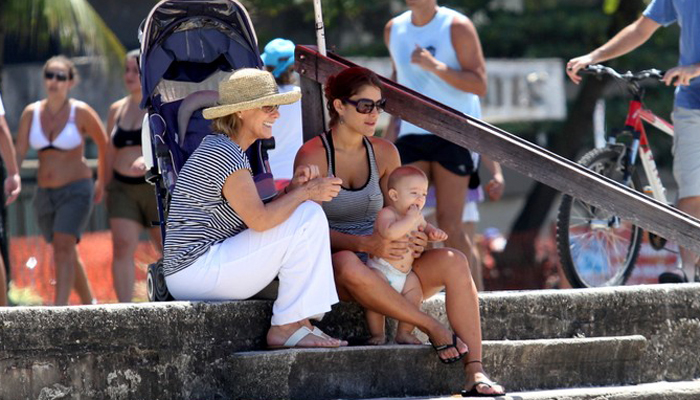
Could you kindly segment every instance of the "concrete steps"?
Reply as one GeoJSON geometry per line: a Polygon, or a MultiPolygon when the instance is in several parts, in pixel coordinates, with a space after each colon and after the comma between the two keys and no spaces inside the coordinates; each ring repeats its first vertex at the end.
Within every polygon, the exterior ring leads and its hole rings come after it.
{"type": "MultiPolygon", "coordinates": [[[[522,392],[514,392],[495,399],[502,400],[695,400],[700,399],[700,381],[671,382],[665,381],[628,386],[593,387],[522,392]]],[[[469,400],[469,398],[451,396],[447,397],[426,397],[376,398],[367,400],[443,400],[459,398],[469,400]]]]}
{"type": "MultiPolygon", "coordinates": [[[[233,358],[233,383],[237,389],[234,399],[267,399],[280,398],[299,399],[362,398],[381,396],[449,395],[460,392],[464,379],[461,363],[446,365],[439,362],[433,350],[427,346],[388,345],[384,346],[359,346],[330,350],[302,350],[296,349],[236,353],[233,358]]],[[[642,335],[622,337],[501,341],[484,341],[485,364],[488,370],[494,372],[492,377],[511,390],[525,390],[593,385],[602,386],[619,383],[637,383],[640,377],[639,362],[648,343],[642,335]]]]}
{"type": "MultiPolygon", "coordinates": [[[[378,371],[395,375],[394,390],[354,389],[356,395],[379,397],[455,393],[463,382],[456,367],[440,365],[431,349],[420,347],[350,349],[327,353],[288,351],[260,353],[269,324],[271,301],[244,301],[240,302],[200,303],[179,302],[69,307],[15,307],[0,309],[0,399],[54,398],[91,399],[238,399],[244,380],[270,386],[268,374],[277,375],[274,385],[287,385],[285,397],[278,389],[274,398],[293,398],[296,394],[284,380],[303,379],[333,381],[335,374],[346,378],[355,374],[377,381],[378,371]],[[239,371],[242,365],[254,363],[255,358],[268,357],[270,365],[262,363],[258,379],[239,371]],[[426,392],[420,374],[433,374],[426,392]],[[413,384],[416,391],[397,391],[413,384]]],[[[689,381],[700,377],[700,358],[697,354],[700,332],[700,284],[642,286],[604,289],[487,293],[480,296],[486,367],[493,378],[504,383],[509,391],[599,385],[608,386],[661,381],[689,381]]],[[[323,320],[322,330],[360,343],[367,334],[361,308],[341,303],[323,320]]],[[[425,311],[445,322],[444,299],[438,296],[424,303],[425,311]]]]}

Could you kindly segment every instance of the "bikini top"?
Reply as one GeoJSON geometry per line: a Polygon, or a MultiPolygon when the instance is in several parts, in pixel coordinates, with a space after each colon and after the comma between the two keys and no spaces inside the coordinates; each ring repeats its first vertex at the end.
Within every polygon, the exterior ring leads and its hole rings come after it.
{"type": "Polygon", "coordinates": [[[55,137],[53,141],[49,141],[41,126],[40,115],[40,101],[35,103],[32,122],[29,135],[29,142],[31,147],[38,151],[42,151],[52,149],[66,151],[74,149],[78,147],[82,144],[83,139],[75,122],[75,102],[71,102],[71,107],[68,121],[60,133],[55,137]]]}
{"type": "Polygon", "coordinates": [[[123,148],[129,146],[140,146],[142,143],[141,128],[130,130],[125,129],[119,126],[119,119],[117,121],[112,139],[113,145],[117,148],[123,148]]]}

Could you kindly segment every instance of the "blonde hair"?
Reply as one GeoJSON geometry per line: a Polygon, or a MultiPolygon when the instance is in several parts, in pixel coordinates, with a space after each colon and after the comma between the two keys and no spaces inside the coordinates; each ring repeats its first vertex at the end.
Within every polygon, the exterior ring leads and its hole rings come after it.
{"type": "Polygon", "coordinates": [[[70,81],[73,81],[75,87],[79,82],[79,76],[78,71],[74,64],[72,60],[67,57],[63,55],[58,55],[50,58],[46,61],[43,68],[43,72],[47,71],[49,65],[54,62],[57,62],[62,64],[68,68],[68,77],[70,81]]]}
{"type": "Polygon", "coordinates": [[[242,120],[240,118],[237,113],[232,113],[227,115],[213,119],[211,124],[213,131],[223,134],[231,138],[236,138],[239,130],[242,124],[242,120]]]}
{"type": "Polygon", "coordinates": [[[427,177],[424,172],[420,169],[413,166],[407,165],[396,168],[389,176],[387,185],[389,189],[396,189],[396,186],[404,179],[408,177],[420,177],[428,181],[427,177]]]}

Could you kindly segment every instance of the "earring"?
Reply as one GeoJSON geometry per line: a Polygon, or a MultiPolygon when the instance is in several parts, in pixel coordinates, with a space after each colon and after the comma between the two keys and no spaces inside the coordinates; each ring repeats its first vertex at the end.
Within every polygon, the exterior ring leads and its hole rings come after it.
{"type": "Polygon", "coordinates": [[[344,124],[344,120],[341,116],[339,119],[339,124],[342,125],[344,124]]]}

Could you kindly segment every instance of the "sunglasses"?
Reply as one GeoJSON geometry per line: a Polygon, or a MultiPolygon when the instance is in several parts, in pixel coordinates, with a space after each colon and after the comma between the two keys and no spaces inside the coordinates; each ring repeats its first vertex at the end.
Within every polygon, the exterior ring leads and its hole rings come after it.
{"type": "Polygon", "coordinates": [[[341,101],[351,104],[355,106],[357,112],[363,114],[369,114],[373,111],[376,106],[377,112],[380,113],[384,111],[386,103],[386,99],[383,98],[376,101],[376,102],[369,99],[361,99],[357,100],[345,99],[341,101]]]}
{"type": "Polygon", "coordinates": [[[64,73],[60,72],[56,72],[46,71],[44,74],[44,78],[47,80],[51,80],[55,78],[56,80],[60,82],[64,82],[68,80],[70,78],[64,73]]]}
{"type": "Polygon", "coordinates": [[[261,107],[262,111],[268,114],[272,113],[278,110],[279,109],[279,105],[272,105],[270,106],[265,106],[261,107]]]}

